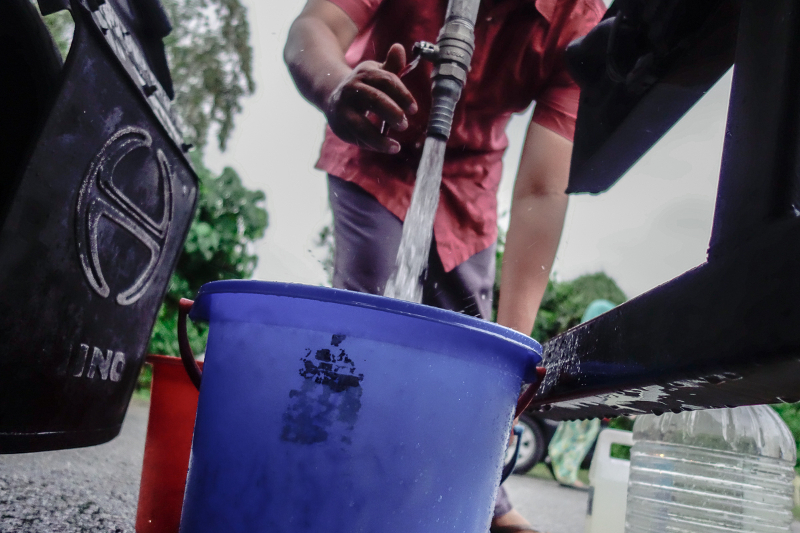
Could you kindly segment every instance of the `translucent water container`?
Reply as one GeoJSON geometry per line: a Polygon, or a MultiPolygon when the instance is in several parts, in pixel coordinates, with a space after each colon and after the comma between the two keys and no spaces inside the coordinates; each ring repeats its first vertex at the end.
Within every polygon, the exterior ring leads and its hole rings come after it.
{"type": "Polygon", "coordinates": [[[663,532],[754,532],[789,532],[792,520],[794,466],[796,459],[796,446],[790,431],[774,410],[766,406],[753,406],[638,417],[634,426],[634,444],[632,448],[626,514],[626,533],[663,532]]]}

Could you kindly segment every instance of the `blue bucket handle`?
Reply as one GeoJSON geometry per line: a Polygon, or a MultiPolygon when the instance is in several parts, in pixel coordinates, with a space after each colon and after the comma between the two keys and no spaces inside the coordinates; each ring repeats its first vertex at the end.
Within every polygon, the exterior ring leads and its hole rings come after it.
{"type": "MultiPolygon", "coordinates": [[[[190,379],[199,391],[202,379],[202,371],[195,361],[195,358],[188,340],[187,327],[187,316],[194,304],[193,300],[183,298],[179,301],[178,312],[178,321],[177,325],[178,333],[179,350],[184,367],[190,379]]],[[[526,410],[533,400],[544,378],[546,371],[545,367],[536,367],[536,380],[531,383],[519,397],[516,408],[514,418],[515,420],[526,410]]]]}
{"type": "Polygon", "coordinates": [[[504,466],[501,476],[500,484],[504,483],[514,470],[517,462],[521,444],[521,438],[523,431],[523,426],[516,424],[513,428],[512,432],[516,437],[515,450],[511,460],[508,464],[504,466]]]}

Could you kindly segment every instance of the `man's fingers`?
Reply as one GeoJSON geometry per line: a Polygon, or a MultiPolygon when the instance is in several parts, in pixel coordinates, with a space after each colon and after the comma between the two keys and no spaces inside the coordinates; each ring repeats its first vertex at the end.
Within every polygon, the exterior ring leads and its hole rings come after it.
{"type": "Polygon", "coordinates": [[[334,132],[344,140],[375,151],[394,154],[400,152],[400,143],[386,136],[382,135],[378,125],[382,121],[394,130],[401,131],[408,129],[407,113],[412,114],[417,112],[418,107],[415,99],[396,73],[402,70],[406,63],[405,51],[402,45],[396,44],[391,47],[383,64],[372,61],[362,62],[333,92],[327,101],[326,114],[329,123],[334,132]],[[375,116],[368,119],[367,114],[375,116]],[[377,116],[378,123],[373,123],[377,116]]]}
{"type": "Polygon", "coordinates": [[[362,63],[361,76],[364,82],[372,85],[387,93],[392,98],[409,114],[415,114],[419,108],[412,94],[397,75],[406,65],[406,57],[404,48],[399,44],[394,44],[387,55],[387,61],[381,64],[370,61],[362,63]]]}
{"type": "Polygon", "coordinates": [[[400,144],[395,140],[385,136],[381,135],[380,131],[363,115],[350,116],[348,123],[350,132],[353,136],[355,141],[358,145],[375,151],[384,153],[395,154],[400,151],[400,144]]]}
{"type": "Polygon", "coordinates": [[[389,97],[386,93],[371,86],[362,83],[355,86],[349,90],[346,96],[351,102],[352,107],[356,110],[362,112],[370,111],[386,122],[394,129],[401,131],[407,129],[408,125],[407,119],[403,111],[393,99],[389,97]]]}
{"type": "Polygon", "coordinates": [[[404,47],[400,43],[395,43],[390,48],[387,54],[386,61],[383,63],[382,68],[394,74],[398,74],[406,65],[406,55],[404,47]]]}
{"type": "Polygon", "coordinates": [[[383,71],[379,71],[375,75],[368,77],[364,82],[384,92],[391,98],[406,112],[414,115],[417,111],[417,104],[414,97],[408,89],[396,75],[383,71]]]}
{"type": "MultiPolygon", "coordinates": [[[[372,86],[384,92],[391,98],[397,102],[403,110],[410,114],[415,114],[418,110],[418,106],[412,94],[401,80],[396,73],[386,69],[386,64],[381,64],[371,61],[365,61],[356,68],[355,74],[353,82],[358,81],[372,86]]],[[[405,53],[401,45],[395,45],[399,51],[395,54],[401,54],[402,63],[404,63],[405,53]]]]}

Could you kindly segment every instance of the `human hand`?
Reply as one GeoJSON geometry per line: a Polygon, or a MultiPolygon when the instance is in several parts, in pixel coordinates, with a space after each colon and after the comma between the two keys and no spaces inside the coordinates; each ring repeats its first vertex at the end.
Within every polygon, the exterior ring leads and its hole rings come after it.
{"type": "Polygon", "coordinates": [[[417,112],[418,107],[414,98],[397,75],[406,65],[406,55],[402,45],[394,43],[388,52],[386,62],[367,61],[360,63],[330,94],[323,109],[333,132],[343,140],[379,152],[394,154],[400,152],[400,144],[393,139],[382,135],[378,126],[369,119],[367,112],[375,115],[378,119],[397,131],[402,131],[408,128],[406,113],[413,114],[417,112]]]}

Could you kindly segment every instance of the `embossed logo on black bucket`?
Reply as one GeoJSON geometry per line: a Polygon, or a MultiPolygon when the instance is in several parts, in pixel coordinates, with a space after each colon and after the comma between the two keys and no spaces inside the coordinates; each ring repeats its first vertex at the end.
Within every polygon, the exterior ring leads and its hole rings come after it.
{"type": "Polygon", "coordinates": [[[111,289],[101,266],[100,257],[100,219],[107,219],[126,231],[148,249],[149,257],[147,264],[140,266],[140,272],[133,284],[117,294],[116,300],[119,305],[132,305],[146,293],[159,269],[173,214],[172,186],[173,173],[162,149],[155,150],[156,167],[158,171],[162,202],[160,218],[156,220],[121,190],[114,182],[115,170],[122,160],[138,149],[152,150],[152,138],[148,132],[140,128],[129,127],[121,130],[111,137],[95,157],[81,186],[76,207],[76,234],[79,259],[87,281],[97,294],[104,298],[110,295],[111,289]]]}
{"type": "Polygon", "coordinates": [[[342,443],[350,444],[349,434],[356,423],[361,404],[363,374],[357,374],[354,362],[340,345],[345,339],[345,335],[332,335],[331,346],[315,350],[309,349],[301,360],[303,365],[299,372],[304,379],[299,390],[291,390],[289,406],[283,416],[284,425],[280,440],[301,444],[312,444],[327,441],[331,435],[337,436],[342,443]]]}

